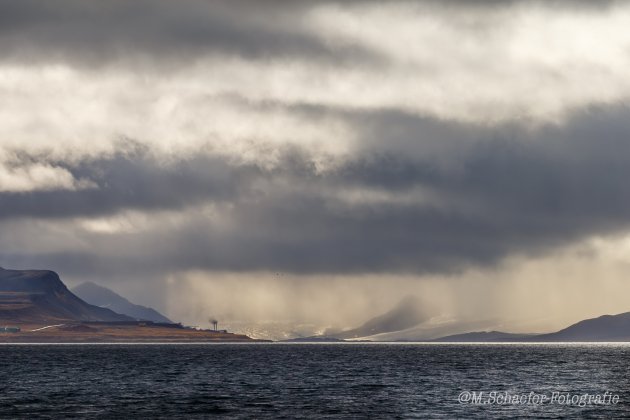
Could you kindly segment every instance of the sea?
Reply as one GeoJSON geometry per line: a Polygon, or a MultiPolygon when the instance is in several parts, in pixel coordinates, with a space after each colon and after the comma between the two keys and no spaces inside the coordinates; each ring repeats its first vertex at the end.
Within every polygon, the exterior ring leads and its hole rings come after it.
{"type": "Polygon", "coordinates": [[[237,419],[323,419],[554,418],[630,418],[630,346],[625,344],[468,344],[361,343],[307,344],[257,343],[251,344],[163,344],[0,345],[0,418],[13,419],[61,418],[172,419],[220,418],[237,419]]]}

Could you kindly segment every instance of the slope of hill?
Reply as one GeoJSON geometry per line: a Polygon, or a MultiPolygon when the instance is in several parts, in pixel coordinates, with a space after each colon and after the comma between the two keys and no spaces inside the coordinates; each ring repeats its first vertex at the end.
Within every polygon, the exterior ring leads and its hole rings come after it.
{"type": "Polygon", "coordinates": [[[630,342],[630,312],[616,315],[604,315],[597,318],[587,319],[573,324],[568,327],[556,332],[544,334],[519,334],[499,332],[494,331],[488,332],[475,332],[446,336],[430,341],[449,342],[495,342],[499,341],[512,342],[621,342],[630,342]]]}
{"type": "Polygon", "coordinates": [[[451,335],[432,340],[430,341],[439,342],[508,342],[529,340],[531,338],[536,337],[536,334],[518,334],[495,331],[470,332],[468,333],[451,335]]]}
{"type": "Polygon", "coordinates": [[[582,341],[586,342],[593,341],[630,341],[630,312],[614,315],[605,315],[595,318],[584,320],[574,324],[566,328],[554,333],[539,335],[535,337],[535,341],[582,341]]]}
{"type": "Polygon", "coordinates": [[[173,322],[152,308],[134,304],[111,290],[91,282],[86,282],[72,289],[72,292],[88,303],[101,307],[110,309],[118,313],[126,315],[138,320],[144,320],[162,323],[171,323],[173,322]]]}
{"type": "Polygon", "coordinates": [[[0,320],[7,322],[40,322],[51,323],[68,320],[83,321],[102,321],[106,322],[133,321],[130,317],[116,313],[113,311],[88,304],[69,291],[55,272],[44,270],[7,270],[0,267],[0,320]]]}
{"type": "Polygon", "coordinates": [[[379,316],[372,318],[359,327],[354,329],[332,334],[325,334],[329,337],[344,339],[358,338],[383,333],[403,330],[414,326],[426,320],[426,316],[420,308],[420,304],[417,298],[412,296],[408,296],[402,299],[396,307],[389,311],[379,316]]]}

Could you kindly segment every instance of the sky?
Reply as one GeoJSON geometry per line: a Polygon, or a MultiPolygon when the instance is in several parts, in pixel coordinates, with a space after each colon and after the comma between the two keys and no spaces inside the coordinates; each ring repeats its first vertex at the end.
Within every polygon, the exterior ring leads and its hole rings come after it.
{"type": "Polygon", "coordinates": [[[112,0],[107,2],[0,0],[0,265],[6,268],[44,268],[56,270],[69,285],[92,280],[187,323],[205,325],[209,316],[249,323],[273,321],[321,326],[351,327],[389,308],[407,294],[418,295],[434,323],[479,320],[479,327],[518,331],[550,331],[586,317],[630,311],[630,188],[630,77],[630,6],[627,2],[547,1],[281,1],[112,0]]]}

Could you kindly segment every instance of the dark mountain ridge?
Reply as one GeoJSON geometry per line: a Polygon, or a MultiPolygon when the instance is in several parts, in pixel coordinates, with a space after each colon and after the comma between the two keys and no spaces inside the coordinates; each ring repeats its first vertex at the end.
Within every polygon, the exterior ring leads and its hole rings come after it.
{"type": "Polygon", "coordinates": [[[446,342],[496,342],[500,341],[509,342],[630,342],[630,312],[626,312],[618,315],[605,315],[595,318],[580,321],[556,332],[543,334],[517,334],[493,331],[489,332],[473,332],[442,337],[431,341],[446,342]]]}
{"type": "Polygon", "coordinates": [[[480,331],[476,332],[472,332],[460,334],[456,334],[442,337],[431,341],[438,342],[501,342],[522,341],[526,341],[533,337],[537,336],[537,334],[527,334],[509,333],[497,331],[480,331]]]}
{"type": "Polygon", "coordinates": [[[134,319],[110,310],[91,305],[82,300],[71,292],[60,279],[57,273],[47,270],[9,270],[0,268],[0,320],[7,322],[32,322],[83,321],[101,321],[106,322],[131,321],[134,319]]]}
{"type": "Polygon", "coordinates": [[[592,341],[630,341],[630,312],[614,315],[605,315],[595,318],[580,321],[554,333],[542,334],[535,337],[536,341],[583,341],[587,342],[592,341]]]}

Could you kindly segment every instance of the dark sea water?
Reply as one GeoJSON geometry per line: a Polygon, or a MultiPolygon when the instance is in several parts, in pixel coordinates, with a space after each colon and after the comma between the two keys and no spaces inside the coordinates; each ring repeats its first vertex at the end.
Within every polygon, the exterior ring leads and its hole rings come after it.
{"type": "Polygon", "coordinates": [[[217,416],[227,418],[518,418],[625,418],[630,417],[630,345],[486,345],[346,344],[221,344],[207,345],[0,345],[0,418],[205,418],[217,416]],[[607,391],[618,396],[618,403],[578,405],[580,396],[602,394],[607,391]],[[560,392],[569,402],[534,404],[530,395],[551,395],[560,392]],[[475,404],[458,402],[458,396],[465,391],[482,393],[483,400],[475,404]],[[502,397],[525,398],[522,404],[499,404],[502,397]]]}

